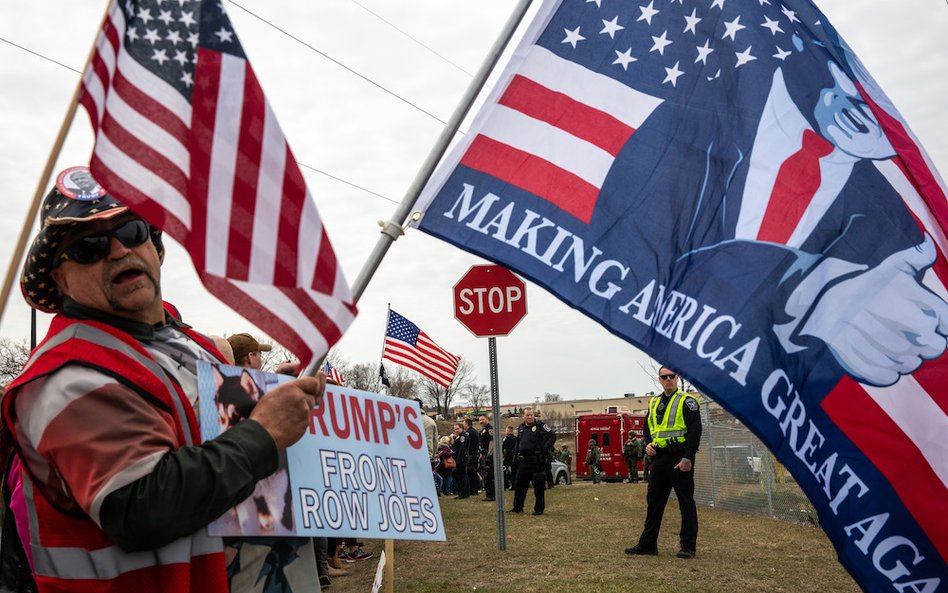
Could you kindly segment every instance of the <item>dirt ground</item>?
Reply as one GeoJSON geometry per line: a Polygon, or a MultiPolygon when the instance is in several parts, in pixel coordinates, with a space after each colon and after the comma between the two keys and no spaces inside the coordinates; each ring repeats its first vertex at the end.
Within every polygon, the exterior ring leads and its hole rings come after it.
{"type": "MultiPolygon", "coordinates": [[[[542,516],[506,514],[506,551],[498,550],[495,506],[476,497],[465,500],[440,498],[447,542],[395,541],[394,546],[394,592],[449,592],[453,591],[504,592],[674,592],[737,593],[782,592],[795,593],[856,592],[860,590],[837,561],[835,553],[821,529],[805,525],[699,507],[698,557],[690,561],[675,558],[680,522],[675,499],[669,501],[659,545],[659,557],[627,557],[622,550],[636,542],[645,515],[645,484],[579,482],[547,491],[547,512],[542,516]]],[[[376,554],[372,559],[352,564],[348,575],[334,578],[330,593],[362,593],[370,591],[383,541],[366,541],[367,548],[376,554]]],[[[512,493],[505,492],[505,505],[509,509],[512,493]]],[[[527,506],[532,506],[532,493],[528,495],[527,506]]]]}

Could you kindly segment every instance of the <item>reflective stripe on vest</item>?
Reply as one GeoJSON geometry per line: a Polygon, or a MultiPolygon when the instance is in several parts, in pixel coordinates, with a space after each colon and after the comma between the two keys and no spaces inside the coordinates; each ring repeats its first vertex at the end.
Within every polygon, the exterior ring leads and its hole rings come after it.
{"type": "MultiPolygon", "coordinates": [[[[27,471],[23,471],[23,488],[30,531],[36,581],[40,591],[96,591],[127,590],[129,582],[143,581],[140,591],[147,593],[162,591],[198,591],[213,593],[227,593],[222,539],[209,536],[204,529],[158,549],[139,552],[126,552],[114,544],[95,522],[88,518],[67,516],[52,506],[40,489],[36,489],[27,471]]],[[[101,324],[69,320],[57,316],[51,329],[54,333],[36,349],[24,371],[10,387],[3,402],[8,428],[13,430],[14,399],[21,385],[59,370],[65,359],[94,368],[135,389],[153,405],[169,415],[174,423],[179,446],[200,441],[200,435],[191,406],[180,388],[140,344],[128,336],[101,324]]]]}
{"type": "Polygon", "coordinates": [[[197,432],[197,427],[192,426],[184,406],[186,398],[157,362],[146,353],[129,343],[104,330],[82,322],[75,322],[37,346],[20,376],[26,376],[29,370],[43,355],[73,339],[81,340],[112,351],[129,358],[142,367],[153,377],[162,383],[167,393],[167,401],[173,409],[178,424],[181,428],[180,433],[184,440],[184,444],[190,446],[196,441],[192,432],[197,432]]]}
{"type": "Polygon", "coordinates": [[[159,549],[137,552],[125,552],[115,545],[94,550],[88,550],[77,547],[43,547],[41,542],[37,545],[39,529],[32,482],[25,473],[23,479],[23,491],[26,498],[31,536],[33,540],[32,548],[34,573],[38,576],[54,577],[65,580],[87,579],[92,580],[111,580],[126,572],[162,565],[189,563],[192,557],[220,552],[224,549],[220,537],[211,537],[202,529],[189,537],[181,538],[159,549]]]}
{"type": "Polygon", "coordinates": [[[653,397],[649,404],[648,426],[654,447],[661,448],[665,447],[670,443],[684,443],[687,432],[685,425],[682,405],[685,399],[693,396],[678,390],[671,398],[664,411],[664,415],[660,422],[658,418],[658,405],[661,400],[661,396],[653,397]]]}

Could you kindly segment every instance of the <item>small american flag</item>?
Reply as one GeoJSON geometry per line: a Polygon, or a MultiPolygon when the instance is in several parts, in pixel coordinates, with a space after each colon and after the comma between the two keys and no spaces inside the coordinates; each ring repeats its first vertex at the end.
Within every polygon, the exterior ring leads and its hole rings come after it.
{"type": "Polygon", "coordinates": [[[390,310],[383,351],[383,358],[418,372],[445,387],[450,386],[456,373],[461,358],[448,352],[432,340],[414,324],[394,311],[390,310]]]}
{"type": "Polygon", "coordinates": [[[81,101],[88,112],[97,138],[89,166],[99,182],[134,211],[185,245],[206,288],[298,356],[304,365],[336,343],[357,314],[349,289],[297,164],[220,2],[130,0],[112,3],[96,42],[95,54],[83,77],[81,101]]]}
{"type": "Polygon", "coordinates": [[[327,375],[327,379],[340,386],[344,386],[346,382],[341,372],[328,361],[324,362],[324,371],[327,375]]]}

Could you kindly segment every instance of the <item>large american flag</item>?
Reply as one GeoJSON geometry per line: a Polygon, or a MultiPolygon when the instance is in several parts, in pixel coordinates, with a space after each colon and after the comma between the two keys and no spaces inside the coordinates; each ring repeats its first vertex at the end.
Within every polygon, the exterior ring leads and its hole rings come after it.
{"type": "Polygon", "coordinates": [[[452,383],[461,359],[442,348],[415,324],[394,311],[390,310],[383,350],[383,358],[415,371],[445,387],[449,387],[452,383]]]}
{"type": "Polygon", "coordinates": [[[97,137],[89,166],[97,180],[132,209],[184,245],[207,289],[297,355],[304,364],[322,355],[339,339],[356,314],[349,288],[298,166],[220,2],[145,0],[112,2],[96,43],[95,54],[83,77],[81,101],[89,114],[97,137]]]}
{"type": "Polygon", "coordinates": [[[948,557],[948,525],[943,516],[948,493],[948,461],[945,332],[948,295],[948,202],[944,183],[903,119],[822,13],[808,0],[549,0],[540,10],[468,133],[445,159],[423,194],[420,229],[521,273],[654,357],[674,365],[755,431],[795,476],[813,504],[844,565],[866,591],[939,590],[948,557]],[[864,271],[879,272],[896,262],[901,268],[838,306],[804,319],[808,332],[777,334],[816,302],[864,271]],[[743,345],[756,350],[739,381],[731,363],[694,344],[703,318],[726,311],[736,341],[708,338],[727,353],[743,345]],[[867,344],[914,361],[899,368],[882,354],[862,367],[900,369],[892,378],[873,382],[830,349],[827,328],[852,338],[851,351],[863,353],[867,344]],[[874,136],[879,153],[846,152],[853,137],[874,136]],[[846,267],[847,278],[818,266],[817,261],[846,267]],[[615,273],[592,275],[588,270],[605,261],[615,273]],[[890,554],[896,541],[907,554],[897,563],[890,554]],[[778,376],[786,402],[774,403],[778,376]]]}

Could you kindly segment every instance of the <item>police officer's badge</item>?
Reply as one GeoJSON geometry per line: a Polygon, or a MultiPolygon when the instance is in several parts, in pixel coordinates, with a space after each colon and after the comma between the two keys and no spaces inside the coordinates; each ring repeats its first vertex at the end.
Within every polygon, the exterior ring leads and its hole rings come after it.
{"type": "Polygon", "coordinates": [[[536,424],[535,426],[534,424],[531,430],[533,431],[531,432],[536,432],[537,428],[536,424]]]}

